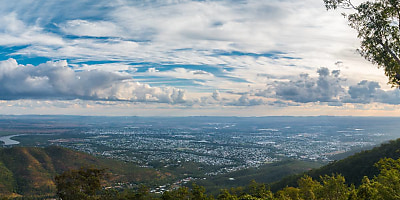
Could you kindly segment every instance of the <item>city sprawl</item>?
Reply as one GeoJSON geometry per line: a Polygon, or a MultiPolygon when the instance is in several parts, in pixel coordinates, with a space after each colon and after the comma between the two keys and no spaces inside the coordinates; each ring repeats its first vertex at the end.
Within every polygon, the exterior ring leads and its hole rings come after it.
{"type": "Polygon", "coordinates": [[[9,126],[9,130],[17,130],[22,134],[13,138],[13,139],[39,146],[52,145],[58,145],[98,155],[136,163],[144,167],[166,167],[185,162],[194,162],[213,167],[211,171],[205,173],[211,175],[228,172],[250,167],[257,167],[264,164],[279,161],[286,158],[327,162],[332,161],[335,155],[357,149],[366,148],[396,137],[397,131],[396,127],[388,124],[397,118],[362,118],[340,117],[276,117],[254,118],[204,117],[174,118],[142,118],[130,117],[108,118],[94,117],[86,119],[84,124],[81,120],[72,117],[65,119],[45,119],[34,122],[27,121],[23,122],[18,121],[9,126]],[[24,132],[24,123],[36,124],[32,130],[24,132]]]}

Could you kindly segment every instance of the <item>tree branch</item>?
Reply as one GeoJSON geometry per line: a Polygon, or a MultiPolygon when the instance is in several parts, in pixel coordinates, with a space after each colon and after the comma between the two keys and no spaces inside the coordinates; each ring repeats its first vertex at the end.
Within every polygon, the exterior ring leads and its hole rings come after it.
{"type": "Polygon", "coordinates": [[[384,44],[382,40],[380,40],[376,39],[377,42],[381,45],[382,45],[382,46],[386,52],[388,52],[392,57],[398,64],[399,66],[400,64],[400,60],[398,56],[389,48],[387,44],[384,44]]]}
{"type": "Polygon", "coordinates": [[[356,10],[356,7],[352,4],[351,0],[349,0],[347,1],[349,6],[354,9],[356,10]]]}

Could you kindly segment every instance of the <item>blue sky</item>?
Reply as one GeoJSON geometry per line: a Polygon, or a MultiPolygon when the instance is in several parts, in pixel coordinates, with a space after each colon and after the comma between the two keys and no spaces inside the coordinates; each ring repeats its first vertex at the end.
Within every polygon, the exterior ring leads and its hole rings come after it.
{"type": "Polygon", "coordinates": [[[21,0],[13,2],[0,2],[0,114],[46,114],[176,116],[201,115],[256,116],[281,115],[342,115],[399,116],[400,92],[389,86],[382,70],[363,60],[356,52],[359,42],[354,31],[348,27],[345,19],[337,12],[327,12],[321,0],[237,0],[149,0],[145,1],[127,0],[110,1],[102,0],[37,1],[21,0]]]}

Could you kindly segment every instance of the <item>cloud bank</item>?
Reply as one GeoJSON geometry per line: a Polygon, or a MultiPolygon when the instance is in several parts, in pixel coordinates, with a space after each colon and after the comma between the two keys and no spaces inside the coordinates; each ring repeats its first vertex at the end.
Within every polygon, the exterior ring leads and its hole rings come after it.
{"type": "MultiPolygon", "coordinates": [[[[298,105],[306,103],[337,103],[331,105],[339,105],[343,103],[354,103],[365,104],[375,102],[396,105],[400,104],[400,90],[383,91],[377,82],[364,80],[355,85],[346,86],[346,79],[341,77],[339,70],[330,70],[326,68],[321,68],[317,70],[318,77],[313,77],[304,73],[285,81],[275,81],[265,90],[260,90],[256,92],[252,90],[242,93],[228,93],[222,94],[217,90],[206,96],[198,97],[192,96],[188,97],[185,90],[168,86],[162,87],[155,87],[137,82],[129,74],[98,70],[73,70],[66,61],[50,61],[36,66],[18,64],[16,60],[11,59],[0,62],[0,100],[40,99],[49,100],[76,100],[74,99],[97,101],[119,101],[153,103],[178,104],[186,106],[198,105],[203,106],[213,105],[230,106],[248,106],[271,105],[282,106],[285,100],[287,105],[298,105]]],[[[156,69],[150,68],[151,73],[156,73],[156,69]]]]}
{"type": "Polygon", "coordinates": [[[20,65],[13,59],[0,62],[0,99],[5,100],[32,99],[54,99],[71,100],[75,99],[92,100],[122,101],[141,102],[149,102],[168,103],[172,104],[185,102],[185,91],[174,88],[163,88],[151,87],[146,84],[141,84],[135,81],[131,77],[116,73],[97,70],[86,71],[75,71],[69,67],[66,61],[51,62],[51,61],[36,66],[30,65],[20,65]]]}
{"type": "Polygon", "coordinates": [[[330,72],[328,68],[320,68],[317,72],[319,76],[317,79],[312,78],[307,74],[302,74],[294,80],[290,80],[289,82],[276,82],[276,95],[281,98],[286,100],[290,100],[301,103],[316,102],[333,102],[338,101],[338,95],[343,92],[342,82],[344,81],[340,77],[340,70],[335,70],[330,72]]]}
{"type": "Polygon", "coordinates": [[[400,103],[400,90],[398,89],[387,91],[382,90],[380,84],[377,82],[365,80],[363,80],[356,85],[350,86],[348,92],[348,94],[351,96],[346,99],[344,99],[344,102],[353,103],[359,103],[366,104],[374,102],[377,102],[387,104],[399,105],[400,103]]]}
{"type": "MultiPolygon", "coordinates": [[[[294,77],[293,80],[285,81],[275,81],[274,90],[277,98],[284,100],[288,100],[299,103],[331,103],[331,105],[340,105],[343,103],[356,103],[361,104],[374,103],[380,103],[396,105],[400,104],[400,90],[396,89],[387,91],[380,89],[381,87],[379,83],[374,81],[363,80],[356,84],[348,86],[345,78],[340,77],[340,70],[333,70],[331,71],[327,68],[321,68],[317,70],[318,78],[314,78],[307,74],[301,74],[297,77],[294,77]]],[[[260,92],[255,95],[267,96],[265,95],[271,93],[260,92]]]]}
{"type": "Polygon", "coordinates": [[[73,1],[21,0],[19,1],[0,1],[0,101],[55,100],[54,105],[65,106],[66,102],[89,102],[93,105],[100,104],[142,104],[150,110],[157,106],[171,108],[239,108],[264,106],[277,107],[298,107],[310,105],[327,105],[339,107],[348,104],[366,105],[375,103],[393,105],[399,105],[399,90],[388,89],[384,84],[386,78],[374,67],[362,62],[362,58],[353,51],[359,46],[355,35],[338,13],[326,12],[322,2],[311,0],[271,0],[267,1],[249,0],[217,0],[201,1],[193,0],[171,1],[156,0],[148,1],[117,1],[97,0],[73,1]]]}

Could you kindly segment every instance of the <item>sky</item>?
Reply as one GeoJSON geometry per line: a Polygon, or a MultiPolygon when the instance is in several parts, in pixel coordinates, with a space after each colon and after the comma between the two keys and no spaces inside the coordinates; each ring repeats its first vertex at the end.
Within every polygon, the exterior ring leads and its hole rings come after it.
{"type": "Polygon", "coordinates": [[[356,32],[349,27],[339,11],[326,11],[322,0],[117,0],[113,1],[105,0],[21,0],[17,1],[0,1],[0,114],[12,115],[29,114],[41,114],[135,116],[269,116],[282,115],[305,116],[323,115],[386,116],[400,116],[400,90],[389,86],[382,70],[367,62],[357,52],[359,42],[356,32]]]}

